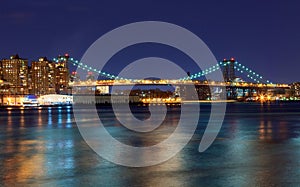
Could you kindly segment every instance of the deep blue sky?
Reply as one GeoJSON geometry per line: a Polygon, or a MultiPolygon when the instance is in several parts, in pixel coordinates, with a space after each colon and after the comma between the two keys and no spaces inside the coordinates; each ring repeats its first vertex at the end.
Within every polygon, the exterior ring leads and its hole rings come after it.
{"type": "Polygon", "coordinates": [[[240,62],[252,68],[274,82],[285,82],[300,81],[299,71],[300,67],[300,1],[263,1],[259,0],[243,1],[215,1],[178,1],[172,0],[148,1],[150,0],[120,1],[62,0],[58,1],[28,0],[24,1],[0,0],[0,20],[1,26],[0,45],[0,58],[6,58],[13,54],[18,53],[21,57],[35,60],[42,55],[52,58],[60,54],[68,53],[75,58],[81,58],[87,48],[98,38],[105,33],[119,26],[138,21],[153,20],[170,22],[186,28],[193,32],[206,42],[218,60],[233,56],[240,62]]]}

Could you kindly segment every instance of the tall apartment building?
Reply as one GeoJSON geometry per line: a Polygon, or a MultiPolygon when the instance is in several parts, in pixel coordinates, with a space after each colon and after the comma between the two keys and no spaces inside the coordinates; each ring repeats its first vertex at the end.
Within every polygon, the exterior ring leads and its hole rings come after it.
{"type": "Polygon", "coordinates": [[[30,93],[38,95],[53,94],[56,92],[56,70],[55,63],[50,61],[48,61],[46,57],[42,57],[37,61],[32,62],[31,64],[29,80],[30,84],[30,93]]]}
{"type": "Polygon", "coordinates": [[[11,59],[3,59],[1,62],[1,73],[2,79],[10,83],[11,83],[10,91],[11,93],[9,94],[28,94],[28,61],[29,60],[20,58],[18,55],[14,55],[9,58],[11,59]]]}
{"type": "MultiPolygon", "coordinates": [[[[37,95],[54,94],[54,93],[61,94],[66,94],[70,93],[69,85],[69,81],[71,80],[68,67],[68,60],[69,56],[67,54],[63,56],[60,56],[58,62],[54,62],[50,61],[45,57],[39,58],[39,61],[33,61],[29,67],[28,64],[28,60],[20,58],[18,55],[13,55],[8,59],[4,59],[0,61],[0,80],[4,80],[4,81],[9,83],[9,88],[6,94],[11,95],[22,95],[33,94],[37,95]]],[[[79,79],[78,75],[74,75],[74,79],[79,79]]]]}

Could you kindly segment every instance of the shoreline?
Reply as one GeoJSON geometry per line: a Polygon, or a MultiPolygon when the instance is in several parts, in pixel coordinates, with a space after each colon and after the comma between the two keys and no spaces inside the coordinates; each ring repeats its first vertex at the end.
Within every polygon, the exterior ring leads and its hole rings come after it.
{"type": "MultiPolygon", "coordinates": [[[[253,104],[271,104],[290,103],[300,103],[300,101],[276,101],[256,102],[243,102],[235,100],[217,100],[213,101],[207,100],[190,100],[188,101],[183,101],[180,103],[176,102],[172,103],[144,103],[140,102],[136,103],[129,103],[129,105],[132,106],[140,106],[157,105],[161,105],[165,104],[167,106],[179,106],[183,104],[195,104],[200,103],[198,104],[204,103],[202,104],[219,103],[234,103],[253,104]]],[[[56,108],[61,109],[68,109],[73,108],[73,104],[69,104],[71,105],[50,105],[30,106],[19,106],[11,105],[13,106],[5,105],[0,105],[0,110],[6,109],[7,110],[43,110],[51,108],[56,109],[56,108]]],[[[111,103],[91,104],[80,104],[82,103],[76,105],[81,106],[85,106],[94,105],[97,107],[108,106],[112,106],[112,104],[111,103]]],[[[127,105],[128,103],[117,103],[120,105],[127,105]]]]}

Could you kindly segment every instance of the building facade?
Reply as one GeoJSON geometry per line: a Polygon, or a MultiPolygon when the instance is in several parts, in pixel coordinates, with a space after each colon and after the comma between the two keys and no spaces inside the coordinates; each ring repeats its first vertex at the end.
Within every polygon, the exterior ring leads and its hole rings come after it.
{"type": "MultiPolygon", "coordinates": [[[[22,59],[17,55],[13,55],[8,59],[4,59],[0,61],[0,80],[6,82],[5,89],[5,94],[2,87],[1,94],[9,96],[10,95],[15,97],[18,95],[22,96],[23,95],[34,94],[34,95],[59,94],[69,94],[71,89],[69,87],[69,83],[72,79],[70,77],[68,65],[68,60],[69,56],[67,54],[59,57],[59,62],[54,62],[49,60],[45,57],[40,58],[36,61],[31,62],[31,66],[29,66],[27,59],[22,59]]],[[[74,79],[78,80],[76,75],[74,79]]]]}
{"type": "Polygon", "coordinates": [[[292,96],[296,97],[300,97],[300,82],[295,82],[291,84],[291,92],[292,96]]]}
{"type": "Polygon", "coordinates": [[[29,60],[20,58],[18,55],[14,55],[9,58],[11,59],[3,59],[1,62],[1,78],[11,84],[10,89],[10,93],[8,94],[17,95],[23,95],[28,94],[28,61],[29,60]]]}
{"type": "Polygon", "coordinates": [[[30,92],[31,94],[40,95],[51,94],[56,93],[56,70],[55,63],[50,61],[48,61],[46,57],[42,57],[37,61],[32,62],[31,64],[29,80],[30,84],[30,92]]]}

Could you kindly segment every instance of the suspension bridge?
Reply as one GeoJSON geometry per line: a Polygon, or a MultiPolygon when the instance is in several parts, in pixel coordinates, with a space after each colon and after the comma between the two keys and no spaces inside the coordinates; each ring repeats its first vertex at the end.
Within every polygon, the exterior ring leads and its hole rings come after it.
{"type": "Polygon", "coordinates": [[[108,72],[103,71],[72,58],[61,57],[53,59],[56,62],[65,60],[76,67],[88,72],[91,72],[105,79],[92,81],[88,80],[75,81],[69,84],[72,87],[77,87],[93,88],[101,86],[123,86],[146,85],[168,85],[177,86],[182,88],[185,86],[191,85],[195,86],[199,95],[199,98],[206,99],[208,94],[211,98],[213,93],[209,93],[208,88],[218,90],[214,92],[220,92],[218,88],[223,88],[223,92],[226,92],[227,98],[233,99],[250,97],[262,95],[269,95],[270,91],[274,93],[283,93],[291,87],[287,84],[274,83],[252,69],[240,63],[234,59],[226,60],[226,59],[196,73],[177,79],[158,80],[140,79],[133,79],[129,77],[121,77],[108,72]],[[217,71],[222,71],[225,81],[203,80],[200,79],[210,74],[212,74],[217,71]],[[235,78],[237,73],[249,80],[247,81],[237,81],[235,78]]]}
{"type": "Polygon", "coordinates": [[[199,72],[191,74],[190,76],[183,77],[179,79],[171,80],[155,80],[133,79],[126,77],[122,77],[103,71],[97,69],[72,58],[61,57],[52,59],[56,62],[58,62],[61,60],[67,60],[68,62],[76,67],[86,71],[94,73],[102,77],[104,77],[107,79],[94,81],[94,83],[88,83],[91,84],[95,84],[112,85],[113,83],[120,84],[129,84],[127,85],[136,84],[181,84],[183,83],[190,84],[191,82],[198,85],[202,84],[203,85],[211,84],[220,85],[241,86],[248,87],[249,85],[254,86],[263,87],[267,86],[268,87],[287,87],[287,84],[273,84],[270,80],[266,79],[260,74],[256,72],[252,69],[234,60],[232,61],[226,59],[214,65],[199,72]],[[222,82],[210,81],[202,81],[196,80],[203,77],[209,74],[211,74],[218,70],[225,68],[228,66],[232,66],[232,62],[234,64],[233,67],[234,70],[246,76],[251,81],[245,82],[240,82],[226,81],[222,82]]]}

